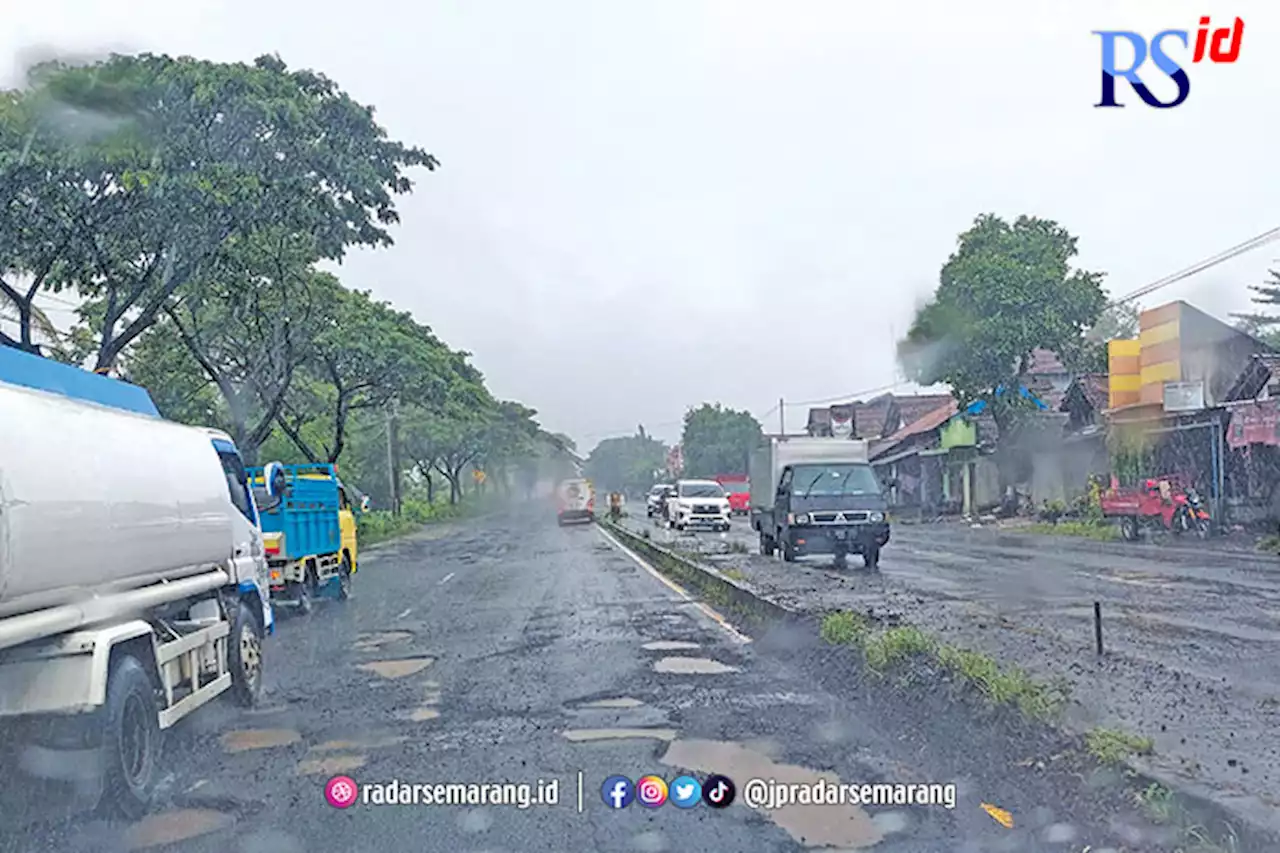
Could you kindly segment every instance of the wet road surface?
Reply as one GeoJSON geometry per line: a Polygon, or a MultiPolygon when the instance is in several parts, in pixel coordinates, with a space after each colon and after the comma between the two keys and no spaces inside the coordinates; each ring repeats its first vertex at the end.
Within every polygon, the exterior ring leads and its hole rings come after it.
{"type": "Polygon", "coordinates": [[[972,808],[965,815],[939,808],[879,809],[877,816],[856,807],[793,807],[769,816],[736,803],[727,810],[629,807],[619,813],[603,805],[600,785],[610,775],[675,777],[681,770],[815,780],[810,761],[850,781],[877,781],[893,770],[874,749],[877,736],[834,745],[813,736],[842,717],[839,700],[808,683],[776,656],[765,656],[614,547],[593,527],[559,529],[542,515],[443,526],[369,554],[357,576],[351,602],[322,602],[309,617],[283,617],[270,647],[269,677],[261,706],[251,713],[217,702],[170,731],[165,764],[171,769],[157,814],[131,825],[81,818],[60,827],[25,827],[15,848],[25,851],[106,851],[139,849],[260,853],[303,851],[590,851],[679,850],[786,851],[817,844],[935,853],[948,836],[1004,832],[972,808]],[[341,773],[365,782],[558,782],[558,805],[523,809],[493,806],[329,806],[321,790],[326,780],[341,773]],[[584,780],[583,811],[578,810],[578,772],[584,780]]]}
{"type": "Polygon", "coordinates": [[[1169,549],[1043,536],[1013,536],[955,525],[896,525],[877,575],[866,573],[859,557],[850,557],[847,569],[835,569],[828,558],[814,558],[790,565],[757,554],[758,539],[746,521],[736,521],[730,534],[677,535],[639,517],[626,520],[636,530],[648,530],[654,541],[708,557],[772,599],[799,611],[816,613],[845,609],[902,617],[954,643],[982,651],[1046,679],[1061,679],[1071,686],[1070,724],[1081,731],[1099,724],[1154,738],[1156,751],[1146,766],[1180,786],[1213,797],[1263,824],[1280,829],[1280,561],[1194,546],[1169,549]],[[1094,652],[1093,601],[1101,602],[1106,655],[1099,661],[1094,652]]]}

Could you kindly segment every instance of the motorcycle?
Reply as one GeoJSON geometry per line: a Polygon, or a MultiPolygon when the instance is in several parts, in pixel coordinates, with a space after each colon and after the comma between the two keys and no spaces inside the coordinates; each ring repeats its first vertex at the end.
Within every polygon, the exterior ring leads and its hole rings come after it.
{"type": "Polygon", "coordinates": [[[1206,539],[1210,536],[1212,526],[1210,516],[1204,506],[1204,502],[1197,490],[1189,486],[1184,493],[1183,500],[1179,504],[1173,520],[1176,532],[1194,534],[1200,539],[1206,539]]]}

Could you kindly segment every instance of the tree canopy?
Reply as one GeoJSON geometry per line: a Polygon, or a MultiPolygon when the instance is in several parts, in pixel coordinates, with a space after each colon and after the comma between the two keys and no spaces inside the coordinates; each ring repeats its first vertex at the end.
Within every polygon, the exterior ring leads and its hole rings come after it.
{"type": "Polygon", "coordinates": [[[723,474],[746,474],[750,453],[763,441],[763,431],[759,422],[747,411],[737,411],[718,404],[703,403],[699,408],[689,410],[685,415],[681,440],[685,477],[712,477],[723,474]]]}
{"type": "Polygon", "coordinates": [[[370,106],[359,103],[321,73],[290,69],[276,56],[263,56],[251,63],[219,63],[184,57],[118,54],[84,66],[50,62],[31,68],[24,89],[0,93],[0,317],[8,318],[0,343],[124,376],[148,389],[166,418],[228,430],[249,462],[261,457],[340,463],[344,477],[393,507],[405,476],[434,488],[433,475],[448,483],[453,500],[461,498],[466,470],[486,471],[474,481],[500,489],[566,453],[564,440],[543,432],[531,407],[493,398],[467,352],[452,349],[412,315],[343,282],[320,264],[342,260],[351,247],[390,248],[399,218],[395,199],[413,189],[412,169],[437,170],[439,161],[423,149],[391,139],[370,106]],[[79,320],[69,334],[60,333],[35,304],[41,293],[61,293],[78,305],[79,320]]]}
{"type": "Polygon", "coordinates": [[[1001,388],[1016,389],[1028,369],[1032,352],[1039,347],[1051,350],[1070,360],[1078,360],[1085,343],[1085,332],[1098,321],[1107,301],[1101,287],[1102,274],[1073,268],[1078,241],[1061,226],[1050,220],[1022,215],[1011,224],[992,214],[979,216],[970,229],[960,235],[957,248],[941,269],[939,284],[931,300],[918,310],[905,340],[899,345],[899,356],[910,379],[927,385],[946,383],[963,403],[987,400],[1002,433],[1012,421],[1022,398],[1016,393],[998,393],[1001,388]]]}
{"type": "Polygon", "coordinates": [[[608,438],[599,442],[589,455],[585,464],[585,473],[599,489],[635,494],[645,491],[654,483],[655,472],[661,471],[665,466],[668,447],[660,441],[648,436],[641,430],[636,435],[608,438]]]}

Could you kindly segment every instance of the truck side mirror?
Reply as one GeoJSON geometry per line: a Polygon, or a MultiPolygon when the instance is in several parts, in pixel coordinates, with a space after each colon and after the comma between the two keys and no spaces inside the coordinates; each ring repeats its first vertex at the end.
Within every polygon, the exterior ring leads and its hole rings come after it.
{"type": "Polygon", "coordinates": [[[287,481],[283,465],[278,462],[269,462],[264,468],[264,483],[268,495],[277,499],[283,498],[287,490],[287,481]]]}

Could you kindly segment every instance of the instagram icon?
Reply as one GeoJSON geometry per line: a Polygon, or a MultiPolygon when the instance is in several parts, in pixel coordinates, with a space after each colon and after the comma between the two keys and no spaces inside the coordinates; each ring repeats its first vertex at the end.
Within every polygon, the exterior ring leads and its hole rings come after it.
{"type": "Polygon", "coordinates": [[[636,800],[643,806],[649,808],[658,808],[666,802],[668,795],[668,788],[666,782],[660,777],[651,775],[640,778],[636,783],[636,800]]]}

